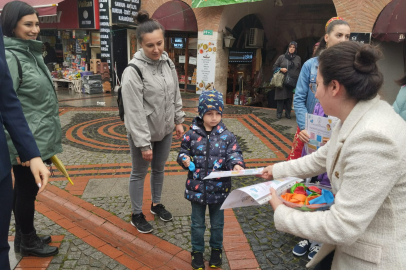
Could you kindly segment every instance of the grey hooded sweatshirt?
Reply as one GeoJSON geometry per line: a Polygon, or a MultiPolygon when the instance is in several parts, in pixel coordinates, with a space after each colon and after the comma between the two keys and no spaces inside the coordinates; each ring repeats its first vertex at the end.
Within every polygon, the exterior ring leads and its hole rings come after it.
{"type": "Polygon", "coordinates": [[[129,66],[124,71],[122,77],[122,93],[124,109],[124,122],[128,134],[130,134],[135,146],[141,148],[141,151],[152,149],[151,142],[160,141],[167,135],[172,133],[176,124],[181,124],[184,120],[184,113],[182,110],[182,102],[179,88],[178,79],[174,64],[169,58],[167,53],[164,51],[159,60],[154,61],[145,56],[142,48],[133,55],[134,56],[130,63],[135,64],[141,71],[143,77],[142,81],[135,68],[129,66]],[[167,63],[168,59],[170,63],[170,67],[167,63]]]}

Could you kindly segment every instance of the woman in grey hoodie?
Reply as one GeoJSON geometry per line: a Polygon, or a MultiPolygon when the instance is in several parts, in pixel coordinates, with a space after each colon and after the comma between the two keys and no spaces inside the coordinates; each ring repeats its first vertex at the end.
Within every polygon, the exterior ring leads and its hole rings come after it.
{"type": "Polygon", "coordinates": [[[125,69],[122,76],[122,93],[124,109],[124,121],[128,136],[132,161],[132,169],[129,188],[132,206],[132,215],[131,224],[137,228],[141,233],[149,233],[154,229],[146,220],[142,212],[143,190],[145,177],[148,172],[148,168],[151,161],[151,190],[152,196],[151,213],[157,215],[164,221],[172,221],[172,216],[160,202],[163,184],[165,163],[169,155],[172,141],[172,133],[176,126],[176,138],[180,139],[184,132],[182,124],[184,120],[184,115],[175,66],[164,50],[164,29],[160,23],[150,18],[146,11],[140,11],[137,16],[138,26],[136,33],[137,39],[142,48],[134,54],[134,58],[129,62],[140,70],[130,66],[125,69]]]}

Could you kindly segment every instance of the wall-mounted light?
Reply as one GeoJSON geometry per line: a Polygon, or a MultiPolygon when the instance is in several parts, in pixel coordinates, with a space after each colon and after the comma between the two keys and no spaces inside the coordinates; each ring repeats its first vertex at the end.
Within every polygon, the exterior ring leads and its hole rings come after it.
{"type": "Polygon", "coordinates": [[[235,38],[231,35],[226,35],[223,37],[224,43],[224,47],[227,48],[231,48],[233,45],[235,41],[235,38]]]}

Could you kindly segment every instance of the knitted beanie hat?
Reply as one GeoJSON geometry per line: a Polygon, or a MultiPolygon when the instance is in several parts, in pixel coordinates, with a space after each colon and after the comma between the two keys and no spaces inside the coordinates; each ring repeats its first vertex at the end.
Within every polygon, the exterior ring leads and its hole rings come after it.
{"type": "Polygon", "coordinates": [[[214,89],[215,90],[203,91],[201,94],[199,100],[199,105],[198,109],[199,117],[203,119],[204,114],[208,111],[212,110],[216,110],[218,112],[222,115],[222,114],[224,107],[223,97],[222,93],[214,89]]]}

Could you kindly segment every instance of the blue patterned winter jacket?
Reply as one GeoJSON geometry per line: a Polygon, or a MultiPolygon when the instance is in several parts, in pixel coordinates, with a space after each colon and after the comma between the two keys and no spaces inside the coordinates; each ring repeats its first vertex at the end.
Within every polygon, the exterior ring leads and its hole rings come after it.
{"type": "Polygon", "coordinates": [[[196,117],[193,121],[189,131],[185,133],[182,141],[180,150],[177,161],[184,169],[188,170],[188,167],[183,166],[182,159],[185,155],[189,156],[196,167],[195,172],[189,171],[186,183],[185,198],[191,201],[206,205],[207,204],[222,204],[230,192],[231,188],[231,177],[203,180],[208,174],[214,170],[227,171],[233,169],[237,164],[244,168],[246,167],[243,159],[242,152],[237,142],[236,136],[232,132],[228,131],[226,127],[222,121],[215,127],[208,136],[203,126],[202,118],[196,117]]]}

